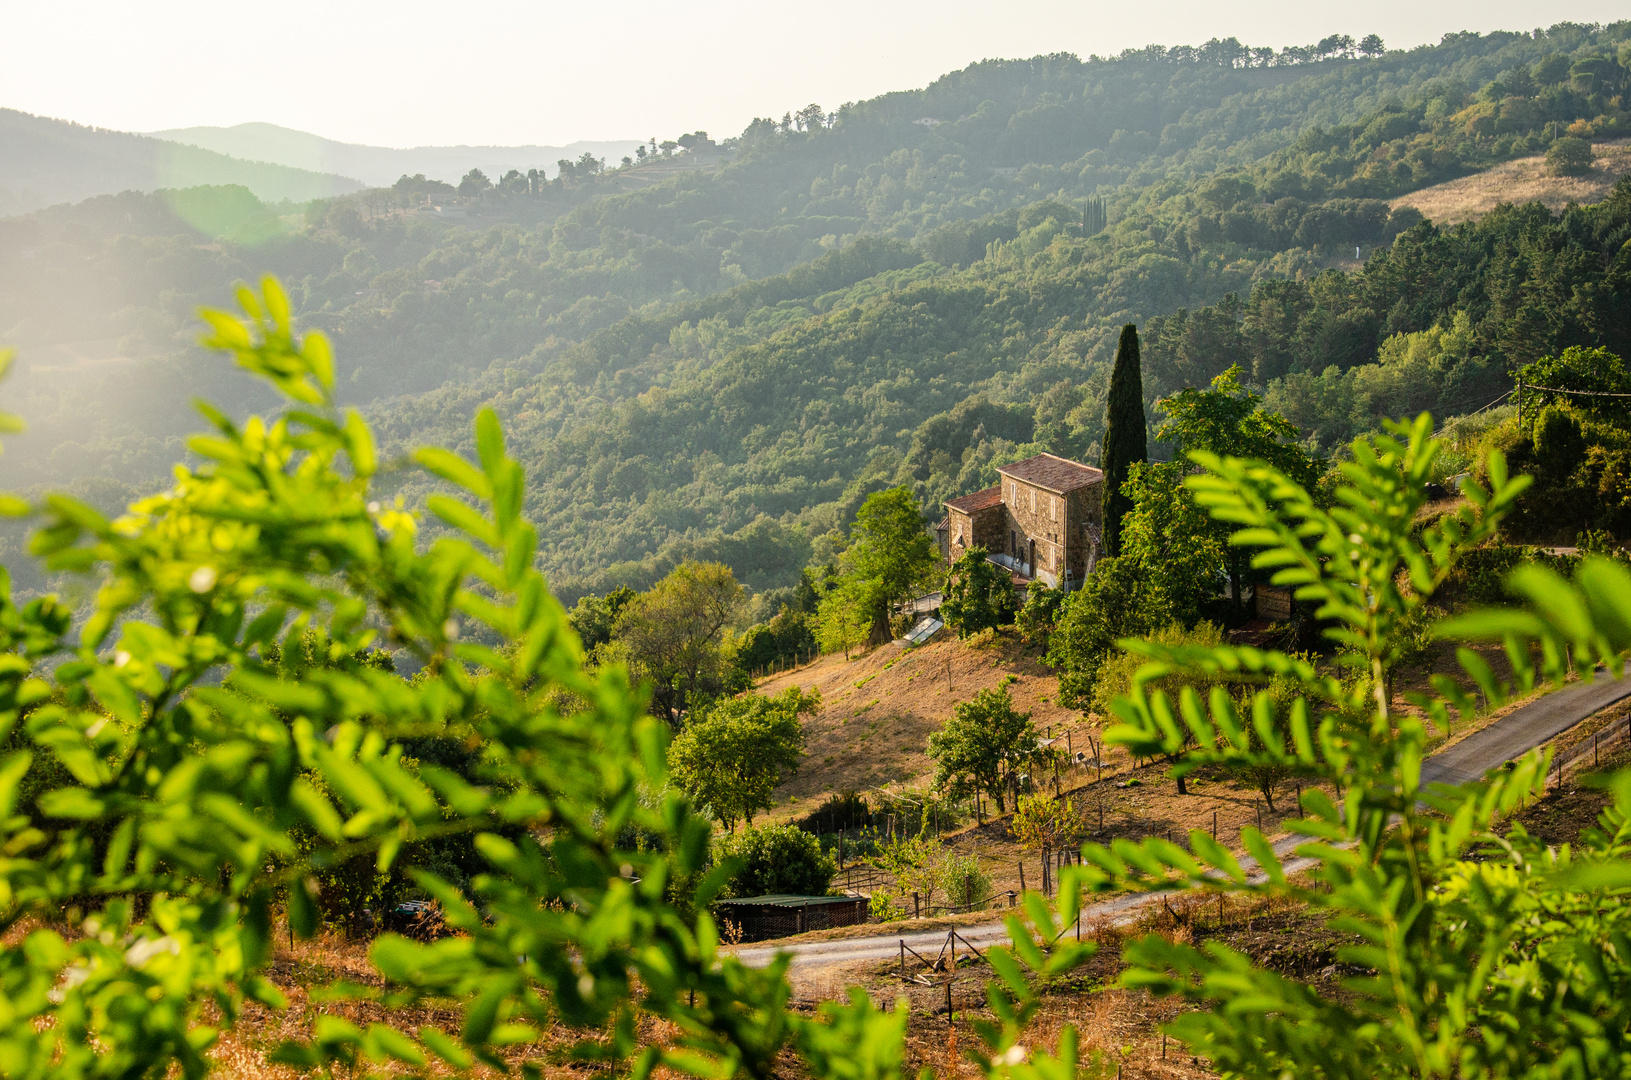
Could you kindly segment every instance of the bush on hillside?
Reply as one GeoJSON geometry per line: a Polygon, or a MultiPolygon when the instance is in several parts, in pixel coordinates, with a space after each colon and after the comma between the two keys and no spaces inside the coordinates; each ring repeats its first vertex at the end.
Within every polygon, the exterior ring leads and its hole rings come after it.
{"type": "Polygon", "coordinates": [[[1587,140],[1572,136],[1556,140],[1546,152],[1545,159],[1548,171],[1554,175],[1565,176],[1581,176],[1591,171],[1594,157],[1591,145],[1587,140]]]}
{"type": "Polygon", "coordinates": [[[718,852],[719,859],[740,859],[740,865],[731,877],[727,890],[731,897],[746,897],[780,894],[826,896],[837,867],[834,860],[823,852],[816,836],[793,825],[767,825],[747,828],[722,840],[718,852]]]}
{"type": "Polygon", "coordinates": [[[939,868],[940,888],[945,893],[949,906],[968,908],[982,904],[992,896],[992,884],[990,876],[981,867],[978,857],[973,855],[954,855],[946,858],[939,868]]]}
{"type": "Polygon", "coordinates": [[[797,821],[796,826],[815,835],[864,829],[873,823],[873,811],[865,796],[853,791],[832,794],[815,809],[797,821]]]}
{"type": "Polygon", "coordinates": [[[1066,594],[1063,590],[1051,588],[1041,581],[1032,581],[1028,587],[1026,601],[1016,617],[1016,627],[1023,642],[1028,646],[1036,646],[1045,650],[1058,618],[1059,611],[1066,594]]]}

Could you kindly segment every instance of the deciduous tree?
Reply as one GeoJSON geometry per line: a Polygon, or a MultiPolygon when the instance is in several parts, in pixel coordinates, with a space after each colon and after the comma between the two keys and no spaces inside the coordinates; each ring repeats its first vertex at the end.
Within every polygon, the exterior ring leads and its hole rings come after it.
{"type": "Polygon", "coordinates": [[[675,568],[647,592],[627,604],[616,623],[615,634],[634,673],[654,683],[653,708],[676,729],[694,694],[713,692],[723,667],[723,634],[743,602],[743,590],[728,567],[721,564],[686,561],[675,568]]]}
{"type": "Polygon", "coordinates": [[[919,505],[909,487],[901,486],[871,494],[860,508],[850,532],[850,546],[842,556],[845,575],[863,585],[849,594],[864,603],[871,621],[869,644],[880,645],[891,641],[890,614],[893,605],[910,597],[927,582],[938,558],[932,538],[925,529],[919,505]]]}
{"type": "Polygon", "coordinates": [[[936,761],[935,787],[947,789],[954,798],[981,792],[995,800],[1000,813],[1006,810],[1005,792],[1018,773],[1049,760],[1050,752],[1041,746],[1030,714],[1015,711],[1007,687],[982,689],[973,700],[957,705],[952,719],[928,740],[928,755],[936,761]]]}
{"type": "Polygon", "coordinates": [[[668,750],[675,779],[701,806],[709,808],[725,827],[733,829],[738,821],[752,822],[754,814],[773,805],[772,791],[798,771],[806,737],[799,717],[816,713],[822,704],[818,691],[806,695],[796,686],[773,698],[750,692],[720,701],[688,721],[668,750]]]}
{"type": "Polygon", "coordinates": [[[976,546],[966,550],[952,565],[946,579],[940,613],[945,622],[963,637],[1013,622],[1015,612],[1013,579],[1010,571],[990,561],[984,548],[976,546]]]}

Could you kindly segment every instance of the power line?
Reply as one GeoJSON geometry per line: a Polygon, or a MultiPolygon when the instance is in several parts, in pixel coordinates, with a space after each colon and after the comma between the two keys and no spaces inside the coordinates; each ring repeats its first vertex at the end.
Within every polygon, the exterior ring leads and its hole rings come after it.
{"type": "Polygon", "coordinates": [[[1542,392],[1580,396],[1612,397],[1619,398],[1631,398],[1631,393],[1572,390],[1545,387],[1532,384],[1525,384],[1521,383],[1517,386],[1519,391],[1530,390],[1542,392]]]}
{"type": "Polygon", "coordinates": [[[1434,434],[1436,438],[1442,436],[1454,427],[1495,407],[1514,395],[1514,391],[1508,391],[1476,411],[1450,420],[1434,434]]]}

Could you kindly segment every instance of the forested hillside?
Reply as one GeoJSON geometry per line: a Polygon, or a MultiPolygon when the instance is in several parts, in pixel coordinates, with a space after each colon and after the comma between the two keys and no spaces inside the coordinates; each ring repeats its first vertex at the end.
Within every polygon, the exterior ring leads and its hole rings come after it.
{"type": "Polygon", "coordinates": [[[1322,447],[1402,406],[1465,412],[1503,391],[1511,365],[1583,337],[1623,332],[1625,197],[1595,211],[1512,210],[1445,232],[1386,199],[1542,149],[1564,132],[1599,140],[1631,131],[1622,106],[1630,23],[1523,34],[1453,35],[1437,46],[1403,52],[1337,39],[1275,55],[1227,41],[1084,60],[1065,55],[979,63],[918,90],[755,122],[736,139],[672,141],[624,167],[589,164],[545,186],[508,176],[462,197],[468,217],[449,223],[378,193],[313,204],[272,228],[249,207],[230,228],[177,227],[160,207],[106,201],[0,224],[17,242],[0,243],[0,336],[23,346],[22,363],[58,368],[16,380],[36,432],[8,447],[7,472],[29,484],[100,477],[109,495],[156,481],[186,418],[138,390],[155,372],[247,406],[233,379],[187,346],[191,308],[223,301],[231,279],[275,271],[289,284],[302,325],[333,334],[346,398],[366,403],[393,447],[464,440],[477,405],[497,404],[529,463],[546,567],[563,595],[651,581],[685,553],[721,557],[756,588],[789,583],[870,491],[906,479],[927,503],[987,481],[993,464],[1042,447],[1095,460],[1109,355],[1122,322],[1146,324],[1148,398],[1203,381],[1235,361],[1322,447]]]}

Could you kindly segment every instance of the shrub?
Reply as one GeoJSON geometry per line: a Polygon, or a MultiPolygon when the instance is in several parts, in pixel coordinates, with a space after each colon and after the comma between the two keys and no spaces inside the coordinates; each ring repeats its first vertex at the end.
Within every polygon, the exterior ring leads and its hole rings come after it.
{"type": "Polygon", "coordinates": [[[940,887],[947,897],[947,904],[956,907],[971,907],[985,903],[992,896],[992,884],[990,876],[981,869],[978,857],[971,855],[954,855],[945,859],[940,868],[940,887]]]}
{"type": "Polygon", "coordinates": [[[826,895],[837,868],[833,858],[823,853],[817,836],[791,825],[768,825],[744,829],[741,833],[726,837],[720,845],[719,857],[742,861],[730,880],[729,891],[732,896],[743,897],[778,894],[807,895],[826,895]]]}
{"type": "Polygon", "coordinates": [[[1583,176],[1591,170],[1594,158],[1592,148],[1588,140],[1571,136],[1556,140],[1546,152],[1545,160],[1549,173],[1561,176],[1583,176]]]}
{"type": "Polygon", "coordinates": [[[1554,406],[1547,406],[1536,421],[1533,439],[1537,462],[1552,478],[1563,479],[1585,458],[1586,444],[1579,422],[1565,409],[1554,406]]]}
{"type": "Polygon", "coordinates": [[[1016,619],[1016,627],[1024,643],[1028,646],[1035,646],[1045,649],[1056,624],[1060,608],[1067,593],[1061,590],[1049,587],[1041,581],[1032,581],[1028,587],[1027,598],[1016,619]]]}
{"type": "Polygon", "coordinates": [[[866,798],[860,794],[852,791],[832,794],[815,809],[796,822],[798,827],[813,834],[834,833],[866,828],[872,824],[873,812],[866,798]]]}

